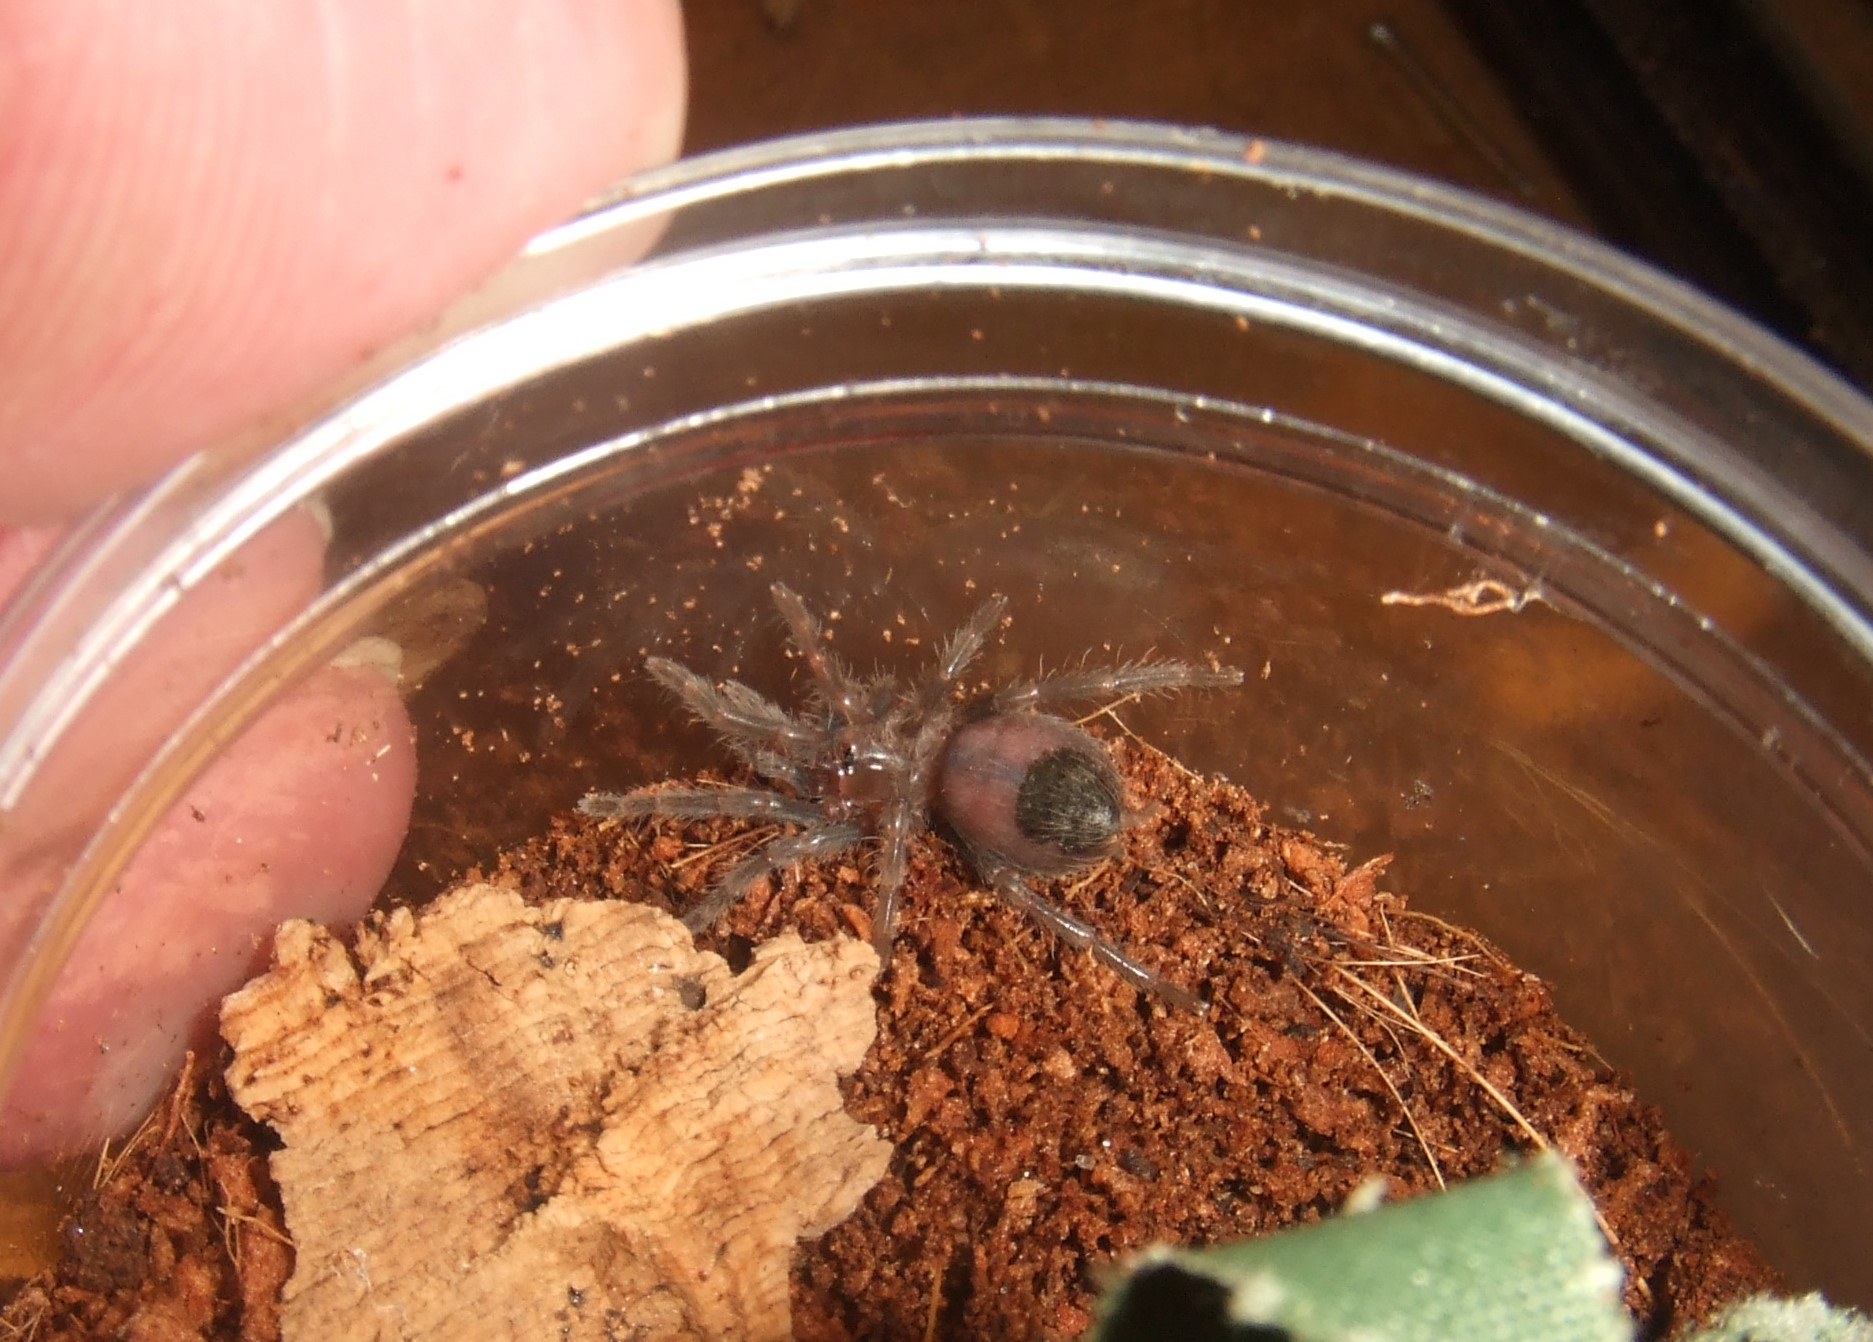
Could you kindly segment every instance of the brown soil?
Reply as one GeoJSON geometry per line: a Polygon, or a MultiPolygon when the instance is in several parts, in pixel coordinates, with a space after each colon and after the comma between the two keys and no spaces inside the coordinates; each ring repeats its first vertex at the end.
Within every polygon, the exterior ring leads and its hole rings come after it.
{"type": "MultiPolygon", "coordinates": [[[[1384,1174],[1398,1196],[1497,1169],[1507,1154],[1547,1141],[1575,1159],[1628,1270],[1627,1301],[1647,1336],[1663,1337],[1778,1279],[1715,1205],[1713,1185],[1586,1041],[1555,1017],[1548,990],[1477,936],[1417,912],[1379,886],[1383,861],[1352,869],[1315,837],[1273,825],[1243,790],[1193,776],[1165,756],[1121,740],[1113,748],[1138,797],[1158,802],[1154,818],[1131,833],[1124,857],[1055,889],[1057,898],[1213,1004],[1202,1017],[1139,996],[1087,955],[1062,948],[1030,921],[977,889],[949,844],[930,840],[916,852],[891,971],[881,982],[880,1038],[847,1088],[849,1112],[878,1126],[898,1150],[892,1169],[852,1218],[800,1253],[793,1282],[797,1338],[913,1338],[950,1337],[1075,1337],[1086,1328],[1100,1264],[1152,1241],[1202,1243],[1257,1234],[1333,1212],[1366,1177],[1384,1174]]],[[[508,857],[498,872],[534,900],[597,891],[682,909],[759,836],[729,823],[604,828],[571,822],[508,857]]],[[[842,862],[748,899],[703,941],[730,956],[790,925],[807,937],[869,933],[867,875],[842,862]]]]}
{"type": "Polygon", "coordinates": [[[104,1338],[159,1342],[206,1338],[261,1342],[279,1337],[279,1294],[294,1261],[266,1160],[272,1144],[265,1129],[247,1119],[230,1100],[218,1068],[202,1068],[192,1056],[175,1090],[123,1147],[101,1153],[90,1190],[76,1198],[60,1229],[62,1257],[54,1271],[13,1286],[0,1313],[0,1336],[44,1342],[104,1338]]]}
{"type": "MultiPolygon", "coordinates": [[[[1138,794],[1160,803],[1120,859],[1056,888],[1055,897],[1213,1004],[1204,1017],[1143,997],[975,887],[950,846],[935,838],[917,846],[896,953],[881,983],[879,1040],[845,1088],[850,1113],[877,1126],[897,1149],[890,1171],[849,1220],[799,1251],[792,1281],[797,1338],[1073,1337],[1085,1330],[1102,1263],[1155,1240],[1201,1243],[1260,1233],[1329,1213],[1375,1173],[1400,1197],[1497,1168],[1507,1154],[1551,1143],[1577,1163],[1628,1273],[1627,1300],[1646,1337],[1667,1337],[1739,1297],[1781,1283],[1715,1205],[1712,1184],[1584,1040],[1555,1017],[1547,989],[1473,934],[1417,912],[1380,886],[1383,861],[1352,868],[1314,837],[1274,826],[1240,789],[1194,778],[1157,753],[1120,741],[1114,750],[1138,794]]],[[[37,1338],[101,1336],[142,1315],[145,1337],[267,1338],[278,1325],[273,1299],[288,1267],[264,1173],[264,1134],[231,1109],[215,1073],[187,1085],[66,1224],[66,1258],[54,1276],[24,1285],[0,1317],[0,1328],[38,1318],[37,1338]]],[[[491,875],[533,899],[617,896],[681,910],[762,833],[726,823],[603,826],[573,817],[503,858],[491,875]]],[[[739,965],[752,945],[791,925],[808,938],[868,933],[869,882],[859,865],[840,862],[751,896],[703,941],[739,965]]]]}

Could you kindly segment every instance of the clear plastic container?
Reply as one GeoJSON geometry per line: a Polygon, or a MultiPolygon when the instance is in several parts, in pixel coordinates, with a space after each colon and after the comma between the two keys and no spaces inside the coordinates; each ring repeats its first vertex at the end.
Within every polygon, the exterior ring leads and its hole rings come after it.
{"type": "Polygon", "coordinates": [[[1245,692],[1152,707],[1135,724],[1197,768],[1220,770],[1359,858],[1396,852],[1389,882],[1426,910],[1476,926],[1553,984],[1561,1005],[1721,1177],[1725,1205],[1798,1285],[1873,1306],[1863,1225],[1873,1183],[1873,406],[1803,356],[1668,279],[1563,229],[1429,182],[1300,148],[1139,125],[960,120],[804,137],[677,164],[550,235],[426,341],[379,363],[371,387],[272,447],[214,453],[82,531],[0,621],[0,856],[39,893],[0,919],[0,1058],[13,1061],[66,948],[182,785],[281,689],[365,634],[386,633],[433,666],[409,692],[422,769],[412,836],[392,885],[409,899],[535,830],[591,786],[624,787],[690,766],[708,747],[636,672],[647,650],[779,684],[767,586],[778,578],[842,613],[845,655],[907,668],[988,589],[1013,597],[1009,670],[1108,649],[1213,651],[1251,670],[1245,692]],[[141,733],[102,752],[88,727],[186,617],[190,590],[317,499],[334,527],[322,587],[149,706],[141,733]],[[631,738],[588,730],[598,703],[641,709],[631,738]],[[649,261],[619,267],[656,230],[649,261]]]}

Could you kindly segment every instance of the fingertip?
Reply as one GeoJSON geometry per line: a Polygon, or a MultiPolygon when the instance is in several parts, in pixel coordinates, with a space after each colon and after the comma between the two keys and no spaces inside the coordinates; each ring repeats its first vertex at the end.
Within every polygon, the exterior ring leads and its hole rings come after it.
{"type": "Polygon", "coordinates": [[[405,836],[414,789],[415,753],[410,723],[394,682],[368,663],[322,669],[263,714],[209,769],[161,821],[90,922],[55,985],[26,1047],[14,1087],[0,1106],[0,1166],[72,1154],[132,1125],[170,1083],[186,1049],[211,1044],[215,1003],[264,965],[275,926],[290,917],[344,925],[360,918],[380,890],[405,836]]]}
{"type": "Polygon", "coordinates": [[[112,23],[58,0],[27,0],[0,10],[0,48],[16,56],[0,95],[0,359],[0,462],[10,477],[0,521],[25,522],[67,516],[320,386],[433,315],[543,229],[622,176],[675,155],[681,135],[685,86],[680,16],[675,0],[423,0],[393,7],[363,0],[254,6],[209,0],[160,8],[114,7],[112,23]]]}

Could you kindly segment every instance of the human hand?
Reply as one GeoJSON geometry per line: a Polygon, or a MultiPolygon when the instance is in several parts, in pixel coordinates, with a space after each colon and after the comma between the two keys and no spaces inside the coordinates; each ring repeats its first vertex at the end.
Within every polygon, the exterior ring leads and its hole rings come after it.
{"type": "MultiPolygon", "coordinates": [[[[426,320],[501,264],[529,237],[620,177],[673,156],[680,140],[685,75],[676,0],[288,0],[191,0],[163,6],[11,0],[0,7],[0,481],[0,604],[30,574],[74,519],[110,495],[139,486],[201,446],[263,423],[426,320]]],[[[350,922],[370,904],[402,842],[416,770],[408,723],[391,679],[369,664],[326,668],[275,705],[223,754],[158,827],[87,930],[56,986],[0,1113],[0,1166],[83,1148],[137,1118],[203,1030],[208,1006],[255,969],[271,927],[286,916],[350,922]]],[[[212,683],[218,649],[244,650],[318,590],[325,536],[312,515],[289,516],[195,594],[170,631],[172,654],[212,683]]],[[[28,896],[0,863],[0,916],[28,896]]]]}

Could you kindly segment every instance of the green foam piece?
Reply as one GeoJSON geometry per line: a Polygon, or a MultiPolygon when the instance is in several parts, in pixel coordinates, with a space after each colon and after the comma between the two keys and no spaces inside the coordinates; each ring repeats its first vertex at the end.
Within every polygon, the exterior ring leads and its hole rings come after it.
{"type": "Polygon", "coordinates": [[[1731,1308],[1711,1327],[1693,1335],[1685,1342],[1873,1342],[1873,1322],[1853,1311],[1832,1306],[1820,1296],[1813,1294],[1799,1298],[1755,1297],[1731,1308]]]}
{"type": "Polygon", "coordinates": [[[1261,1239],[1204,1249],[1154,1249],[1140,1256],[1101,1308],[1094,1335],[1101,1342],[1129,1342],[1174,1337],[1191,1342],[1631,1342],[1631,1324],[1620,1304],[1621,1272],[1599,1233],[1591,1205],[1564,1158],[1545,1152],[1502,1173],[1429,1196],[1342,1216],[1261,1239]]]}

